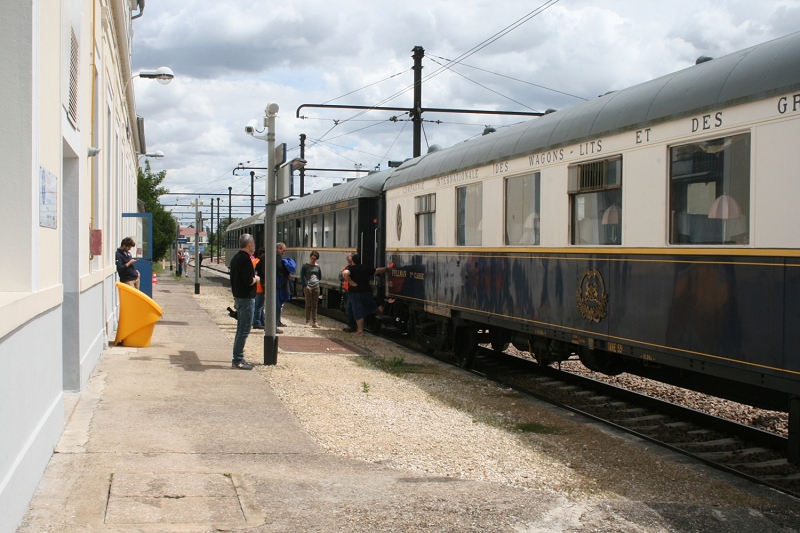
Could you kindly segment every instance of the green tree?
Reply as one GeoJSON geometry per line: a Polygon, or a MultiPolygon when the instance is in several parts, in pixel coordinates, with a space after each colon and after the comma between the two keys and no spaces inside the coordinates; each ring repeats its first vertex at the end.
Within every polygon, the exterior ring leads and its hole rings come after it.
{"type": "Polygon", "coordinates": [[[159,201],[160,196],[170,191],[160,186],[167,174],[166,170],[156,173],[152,172],[149,161],[145,159],[145,166],[138,169],[137,186],[137,198],[144,203],[146,212],[152,213],[153,219],[153,261],[158,261],[167,255],[171,244],[174,241],[177,229],[172,214],[162,206],[159,201]]]}

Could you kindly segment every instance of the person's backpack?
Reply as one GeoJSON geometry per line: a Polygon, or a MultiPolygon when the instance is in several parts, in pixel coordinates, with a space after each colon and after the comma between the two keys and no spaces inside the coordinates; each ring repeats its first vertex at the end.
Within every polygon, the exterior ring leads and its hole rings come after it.
{"type": "Polygon", "coordinates": [[[294,274],[296,270],[296,265],[297,267],[295,260],[291,258],[282,258],[282,261],[284,266],[290,275],[294,274]]]}

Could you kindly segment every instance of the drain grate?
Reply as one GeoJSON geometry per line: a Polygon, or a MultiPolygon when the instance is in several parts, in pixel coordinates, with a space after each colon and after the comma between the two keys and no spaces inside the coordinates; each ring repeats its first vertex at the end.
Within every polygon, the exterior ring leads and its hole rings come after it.
{"type": "Polygon", "coordinates": [[[285,352],[294,353],[344,354],[357,354],[353,347],[347,345],[331,339],[308,337],[288,337],[280,336],[278,344],[280,349],[285,352]]]}
{"type": "Polygon", "coordinates": [[[181,321],[160,320],[160,321],[156,323],[162,325],[183,326],[188,326],[189,322],[181,321]]]}

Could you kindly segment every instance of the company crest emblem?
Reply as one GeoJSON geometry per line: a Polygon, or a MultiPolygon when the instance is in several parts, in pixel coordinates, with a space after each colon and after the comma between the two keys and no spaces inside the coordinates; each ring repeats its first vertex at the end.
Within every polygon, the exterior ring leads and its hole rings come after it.
{"type": "Polygon", "coordinates": [[[608,299],[608,295],[605,291],[604,281],[600,272],[596,269],[587,269],[582,276],[576,293],[578,310],[584,318],[593,322],[599,323],[602,318],[606,317],[606,310],[608,299]]]}

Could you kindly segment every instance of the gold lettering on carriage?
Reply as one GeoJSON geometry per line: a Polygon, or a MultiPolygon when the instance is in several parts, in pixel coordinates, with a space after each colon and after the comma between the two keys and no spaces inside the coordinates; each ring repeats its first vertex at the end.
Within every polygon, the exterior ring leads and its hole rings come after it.
{"type": "Polygon", "coordinates": [[[449,185],[450,184],[477,179],[479,175],[477,170],[467,170],[469,171],[458,172],[458,173],[436,179],[437,186],[449,185]]]}
{"type": "Polygon", "coordinates": [[[401,189],[403,194],[411,192],[415,192],[420,190],[424,190],[424,182],[419,182],[421,183],[417,183],[405,186],[401,189]]]}

